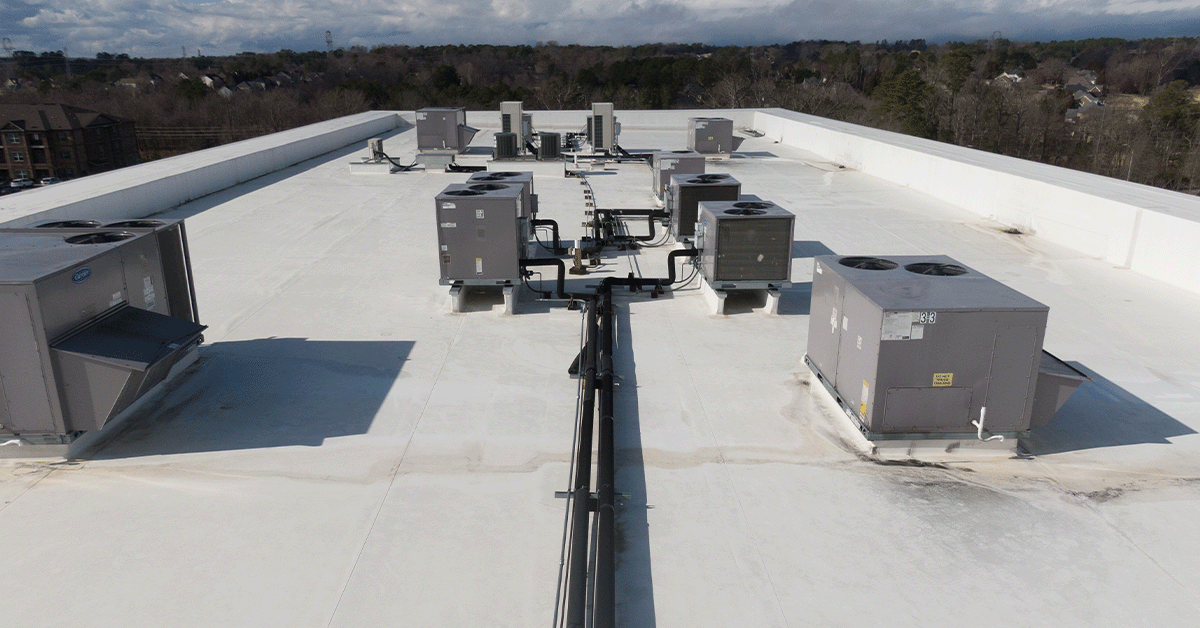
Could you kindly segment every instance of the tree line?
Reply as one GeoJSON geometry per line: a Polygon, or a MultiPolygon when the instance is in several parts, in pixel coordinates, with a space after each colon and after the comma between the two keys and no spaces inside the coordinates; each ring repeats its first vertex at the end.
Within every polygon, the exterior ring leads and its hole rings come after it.
{"type": "Polygon", "coordinates": [[[353,47],[326,52],[243,53],[230,56],[145,59],[104,52],[90,59],[67,58],[62,52],[15,52],[2,71],[8,87],[0,98],[5,102],[63,102],[133,119],[143,131],[143,159],[153,159],[371,109],[413,110],[426,106],[463,106],[473,109],[497,109],[500,101],[521,100],[527,109],[585,109],[593,102],[612,102],[620,109],[777,107],[1183,191],[1200,188],[1200,155],[1195,151],[1200,113],[1193,86],[1200,84],[1200,38],[1128,40],[1110,38],[1041,43],[1000,39],[929,44],[922,40],[872,42],[802,41],[782,45],[741,47],[698,44],[650,44],[622,47],[562,45],[552,41],[529,46],[458,45],[353,47]],[[282,73],[285,79],[267,89],[222,95],[202,81],[211,74],[231,86],[282,73]],[[1080,101],[1079,84],[1092,91],[1080,101]]]}

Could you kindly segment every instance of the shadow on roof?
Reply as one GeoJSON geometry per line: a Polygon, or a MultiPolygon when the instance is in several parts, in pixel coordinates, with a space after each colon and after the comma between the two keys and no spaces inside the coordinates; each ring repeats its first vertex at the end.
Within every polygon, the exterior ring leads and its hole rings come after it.
{"type": "Polygon", "coordinates": [[[1026,450],[1035,455],[1041,455],[1126,445],[1147,444],[1171,444],[1168,438],[1196,434],[1194,430],[1093,371],[1076,362],[1068,363],[1090,377],[1095,381],[1083,383],[1045,427],[1032,429],[1029,438],[1022,441],[1026,450]]]}
{"type": "Polygon", "coordinates": [[[155,455],[294,446],[319,446],[328,438],[367,433],[415,343],[411,341],[316,341],[299,338],[269,338],[244,341],[220,342],[201,347],[201,361],[183,374],[157,403],[143,409],[75,457],[89,459],[115,459],[155,455]]]}
{"type": "MultiPolygon", "coordinates": [[[[613,404],[615,429],[614,434],[616,486],[629,497],[620,500],[617,513],[618,547],[616,589],[617,625],[653,628],[656,624],[649,533],[648,510],[654,507],[648,503],[647,485],[642,447],[636,363],[632,351],[616,351],[614,355],[614,372],[620,375],[622,384],[615,389],[613,404]]],[[[625,347],[632,346],[633,333],[627,307],[617,307],[615,311],[617,336],[625,347]]]]}

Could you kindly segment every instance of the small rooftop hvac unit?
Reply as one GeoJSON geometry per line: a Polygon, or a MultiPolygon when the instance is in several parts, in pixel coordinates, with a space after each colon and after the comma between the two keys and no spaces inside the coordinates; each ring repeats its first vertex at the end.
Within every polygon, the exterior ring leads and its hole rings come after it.
{"type": "Polygon", "coordinates": [[[703,201],[736,201],[740,199],[740,183],[728,174],[712,173],[697,175],[672,175],[669,180],[669,184],[666,208],[671,214],[671,227],[676,239],[689,238],[695,234],[695,226],[698,216],[698,202],[703,201]]]}
{"type": "Polygon", "coordinates": [[[204,326],[198,324],[184,227],[181,221],[134,220],[105,224],[95,221],[63,221],[19,229],[4,229],[0,236],[0,367],[0,433],[17,435],[31,442],[67,442],[76,432],[99,429],[167,377],[172,367],[198,346],[204,326]]]}
{"type": "Polygon", "coordinates": [[[592,145],[593,151],[607,153],[613,151],[619,135],[619,125],[616,121],[614,113],[614,105],[610,103],[593,103],[593,112],[589,119],[588,138],[592,145]]]}
{"type": "Polygon", "coordinates": [[[694,150],[676,150],[674,151],[658,151],[653,153],[652,160],[652,189],[656,197],[664,201],[671,175],[703,174],[705,170],[705,157],[694,150]]]}
{"type": "Polygon", "coordinates": [[[520,183],[475,183],[450,185],[435,197],[441,275],[440,284],[495,285],[520,281],[520,260],[526,252],[526,245],[530,239],[528,221],[521,217],[524,189],[520,183]]]}
{"type": "Polygon", "coordinates": [[[689,148],[703,154],[730,154],[739,147],[744,139],[733,135],[733,121],[725,118],[701,117],[696,118],[689,118],[688,143],[689,148]]]}
{"type": "Polygon", "coordinates": [[[493,158],[497,160],[506,159],[515,159],[518,155],[519,150],[518,137],[515,133],[507,132],[495,133],[495,146],[493,158]]]}
{"type": "Polygon", "coordinates": [[[1013,435],[1046,422],[1086,376],[1042,350],[1048,307],[946,256],[843,257],[820,255],[814,262],[807,364],[870,438],[894,438],[931,433],[946,437],[976,436],[984,431],[1013,435]]]}
{"type": "Polygon", "coordinates": [[[453,150],[460,153],[465,150],[479,129],[466,126],[466,110],[462,107],[448,108],[428,107],[416,111],[416,127],[418,143],[418,150],[453,150]]]}
{"type": "Polygon", "coordinates": [[[550,132],[539,132],[538,160],[558,160],[561,156],[562,141],[560,133],[550,132]]]}
{"type": "Polygon", "coordinates": [[[534,177],[532,172],[498,171],[484,171],[471,174],[467,181],[468,185],[495,183],[521,185],[523,190],[521,217],[527,218],[537,213],[537,197],[534,193],[534,177]]]}
{"type": "Polygon", "coordinates": [[[697,227],[695,245],[700,251],[701,271],[711,286],[720,290],[781,288],[790,286],[790,276],[795,215],[771,202],[757,201],[703,201],[699,203],[700,215],[697,227]]]}

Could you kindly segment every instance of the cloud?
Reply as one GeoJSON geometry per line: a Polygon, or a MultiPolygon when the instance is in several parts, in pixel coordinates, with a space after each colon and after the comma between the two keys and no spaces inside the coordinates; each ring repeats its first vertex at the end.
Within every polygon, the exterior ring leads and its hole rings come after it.
{"type": "Polygon", "coordinates": [[[817,39],[871,41],[921,38],[933,41],[986,38],[997,30],[1010,39],[1062,39],[1091,36],[1180,36],[1195,33],[1200,19],[1200,0],[790,0],[610,0],[435,0],[424,2],[385,0],[222,0],[211,2],[199,0],[9,0],[6,4],[8,34],[16,48],[36,51],[68,48],[75,56],[104,51],[146,56],[174,55],[174,49],[202,47],[206,54],[228,54],[245,50],[270,51],[285,47],[296,50],[324,49],[324,31],[332,31],[336,46],[388,44],[429,45],[451,43],[523,44],[553,40],[563,43],[623,45],[653,42],[672,42],[750,45],[817,39]]]}

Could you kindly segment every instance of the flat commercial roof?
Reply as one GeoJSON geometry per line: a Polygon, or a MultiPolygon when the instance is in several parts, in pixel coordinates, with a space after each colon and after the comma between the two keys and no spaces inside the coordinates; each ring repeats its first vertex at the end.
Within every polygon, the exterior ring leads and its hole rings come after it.
{"type": "MultiPolygon", "coordinates": [[[[731,296],[724,316],[712,316],[697,281],[661,296],[617,291],[616,385],[618,626],[1200,626],[1200,469],[1200,296],[1034,236],[1008,233],[1005,225],[769,136],[747,138],[733,158],[708,163],[708,172],[730,172],[743,191],[796,213],[792,276],[775,316],[763,314],[754,300],[731,296]],[[1050,307],[1045,348],[1091,377],[1044,428],[1034,428],[1017,458],[970,451],[872,454],[804,364],[813,255],[946,254],[1050,307]]],[[[1,623],[8,626],[555,626],[567,502],[554,494],[569,489],[578,387],[566,371],[581,347],[581,314],[524,293],[514,316],[502,316],[499,294],[472,295],[463,313],[449,313],[447,287],[440,285],[433,196],[468,175],[418,171],[385,175],[349,174],[348,163],[365,155],[365,142],[357,143],[170,209],[161,216],[186,219],[201,323],[208,325],[199,360],[135,415],[106,429],[75,458],[0,460],[0,581],[6,583],[1,623]]],[[[599,208],[652,207],[649,166],[626,162],[583,173],[599,208]]],[[[538,174],[539,217],[557,219],[568,239],[579,237],[586,204],[582,179],[538,174]]],[[[581,290],[608,275],[664,276],[670,246],[606,252],[598,269],[568,279],[568,289],[581,290]]],[[[667,126],[620,111],[622,146],[631,151],[686,148],[686,111],[667,126]]],[[[495,118],[458,162],[484,164],[499,115],[472,113],[473,127],[495,118]]],[[[385,134],[384,151],[406,163],[417,150],[412,126],[385,134]]]]}

